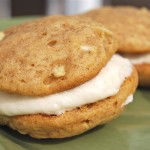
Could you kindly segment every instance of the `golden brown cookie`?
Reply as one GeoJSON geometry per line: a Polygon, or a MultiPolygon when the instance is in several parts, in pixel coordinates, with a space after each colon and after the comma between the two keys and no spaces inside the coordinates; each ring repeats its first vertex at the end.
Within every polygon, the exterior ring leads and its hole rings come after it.
{"type": "Polygon", "coordinates": [[[150,18],[150,12],[148,9],[144,8],[139,8],[128,6],[117,6],[115,7],[104,7],[100,9],[94,10],[93,10],[82,15],[80,16],[86,16],[91,18],[94,20],[99,22],[103,24],[113,31],[117,36],[119,41],[119,52],[126,53],[137,53],[150,52],[150,18]]]}
{"type": "Polygon", "coordinates": [[[124,107],[122,107],[122,105],[129,95],[131,95],[135,90],[137,85],[138,79],[137,73],[135,69],[133,69],[131,76],[126,79],[122,85],[119,92],[115,95],[95,103],[89,104],[64,113],[64,114],[58,116],[48,115],[43,115],[39,114],[35,115],[28,115],[16,116],[12,117],[0,116],[0,124],[7,125],[23,134],[28,134],[33,137],[36,138],[61,138],[73,136],[84,132],[98,125],[101,125],[106,123],[116,117],[123,111],[124,107]]]}
{"type": "Polygon", "coordinates": [[[150,64],[136,64],[135,66],[138,72],[139,76],[139,85],[143,87],[149,87],[150,85],[150,64]]]}
{"type": "Polygon", "coordinates": [[[108,30],[102,25],[98,23],[86,18],[74,17],[56,16],[52,16],[30,22],[8,29],[4,31],[4,36],[0,43],[0,90],[4,90],[9,92],[18,93],[24,95],[33,95],[31,96],[46,95],[67,90],[79,85],[89,80],[95,76],[107,62],[115,52],[117,49],[117,42],[112,32],[108,30]]]}

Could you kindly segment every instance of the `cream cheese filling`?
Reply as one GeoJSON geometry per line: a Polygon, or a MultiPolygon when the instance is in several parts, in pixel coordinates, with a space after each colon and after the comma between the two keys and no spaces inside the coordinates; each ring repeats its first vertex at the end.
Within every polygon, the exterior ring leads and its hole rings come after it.
{"type": "Polygon", "coordinates": [[[148,64],[150,64],[150,53],[147,53],[143,54],[134,54],[130,55],[132,54],[124,55],[123,56],[127,58],[134,64],[145,64],[143,63],[148,64]]]}
{"type": "Polygon", "coordinates": [[[132,102],[133,100],[133,95],[131,94],[132,95],[128,96],[124,103],[123,103],[121,107],[122,107],[132,102]]]}
{"type": "Polygon", "coordinates": [[[66,111],[71,110],[77,107],[80,107],[86,104],[93,103],[111,96],[116,95],[119,90],[125,79],[131,75],[132,69],[132,65],[129,60],[126,59],[118,55],[114,55],[103,69],[99,72],[97,76],[81,85],[69,90],[62,92],[54,94],[48,96],[38,97],[24,96],[15,94],[11,94],[3,92],[0,92],[0,115],[12,116],[16,115],[35,114],[41,113],[42,114],[54,114],[58,115],[63,113],[66,111]]]}

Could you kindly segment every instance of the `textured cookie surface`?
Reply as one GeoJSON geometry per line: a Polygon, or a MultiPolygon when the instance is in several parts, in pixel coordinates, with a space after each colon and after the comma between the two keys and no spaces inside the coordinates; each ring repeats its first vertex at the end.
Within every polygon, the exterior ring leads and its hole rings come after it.
{"type": "Polygon", "coordinates": [[[119,41],[119,51],[125,53],[137,53],[150,52],[150,18],[150,11],[144,8],[139,9],[134,7],[130,7],[124,6],[124,7],[119,6],[117,7],[104,7],[104,8],[91,11],[85,14],[82,15],[90,17],[95,20],[104,24],[105,25],[115,33],[116,33],[117,36],[119,41]]]}
{"type": "Polygon", "coordinates": [[[39,115],[41,114],[34,115],[30,115],[18,116],[10,117],[0,116],[0,124],[7,125],[23,134],[28,134],[33,137],[38,138],[60,138],[73,136],[84,132],[98,125],[107,123],[108,122],[119,115],[123,110],[123,109],[122,105],[129,95],[131,95],[135,90],[137,86],[138,81],[138,77],[135,68],[131,76],[127,78],[120,89],[120,91],[115,95],[103,100],[99,101],[95,103],[86,105],[76,109],[64,113],[64,114],[57,116],[39,115]]]}
{"type": "Polygon", "coordinates": [[[114,37],[113,33],[108,30],[102,25],[89,19],[80,18],[76,17],[52,16],[53,17],[48,17],[14,27],[4,31],[3,38],[0,42],[0,90],[5,90],[9,92],[19,93],[25,95],[32,95],[34,96],[51,94],[69,89],[81,84],[94,77],[108,61],[117,49],[117,43],[114,37]]]}
{"type": "Polygon", "coordinates": [[[139,86],[148,87],[150,87],[150,64],[136,64],[135,66],[138,72],[139,76],[139,86]]]}

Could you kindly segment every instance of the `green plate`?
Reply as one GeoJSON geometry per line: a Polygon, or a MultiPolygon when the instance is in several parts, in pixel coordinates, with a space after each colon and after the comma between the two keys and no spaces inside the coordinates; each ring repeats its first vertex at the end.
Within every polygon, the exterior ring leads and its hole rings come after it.
{"type": "MultiPolygon", "coordinates": [[[[63,139],[55,139],[39,140],[33,139],[28,136],[20,134],[6,127],[0,127],[0,150],[61,150],[117,150],[150,150],[150,89],[138,89],[134,97],[134,102],[128,105],[124,113],[117,119],[108,124],[103,126],[97,127],[83,134],[71,138],[63,139]]],[[[4,29],[7,27],[23,22],[27,20],[31,20],[32,18],[22,17],[24,18],[17,18],[9,20],[0,20],[0,30],[4,29]]]]}

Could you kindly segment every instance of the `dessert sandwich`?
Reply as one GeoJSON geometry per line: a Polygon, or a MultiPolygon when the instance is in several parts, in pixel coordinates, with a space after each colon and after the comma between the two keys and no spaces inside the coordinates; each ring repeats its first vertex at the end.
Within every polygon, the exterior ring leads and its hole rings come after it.
{"type": "Polygon", "coordinates": [[[139,76],[139,85],[145,87],[149,87],[150,85],[150,20],[147,18],[150,18],[150,12],[148,9],[144,8],[139,8],[128,6],[116,6],[112,7],[104,7],[99,9],[93,10],[81,15],[82,16],[90,17],[94,20],[103,24],[116,34],[117,38],[119,42],[119,47],[118,52],[125,57],[129,58],[131,61],[135,66],[138,72],[139,76]]]}
{"type": "Polygon", "coordinates": [[[99,23],[87,18],[58,16],[50,16],[10,28],[1,32],[0,51],[0,125],[5,125],[23,134],[27,134],[35,138],[60,138],[69,137],[80,134],[96,126],[104,124],[119,116],[127,104],[132,101],[134,92],[138,83],[138,78],[137,73],[130,61],[116,54],[115,53],[118,48],[117,40],[112,32],[99,23]]]}

